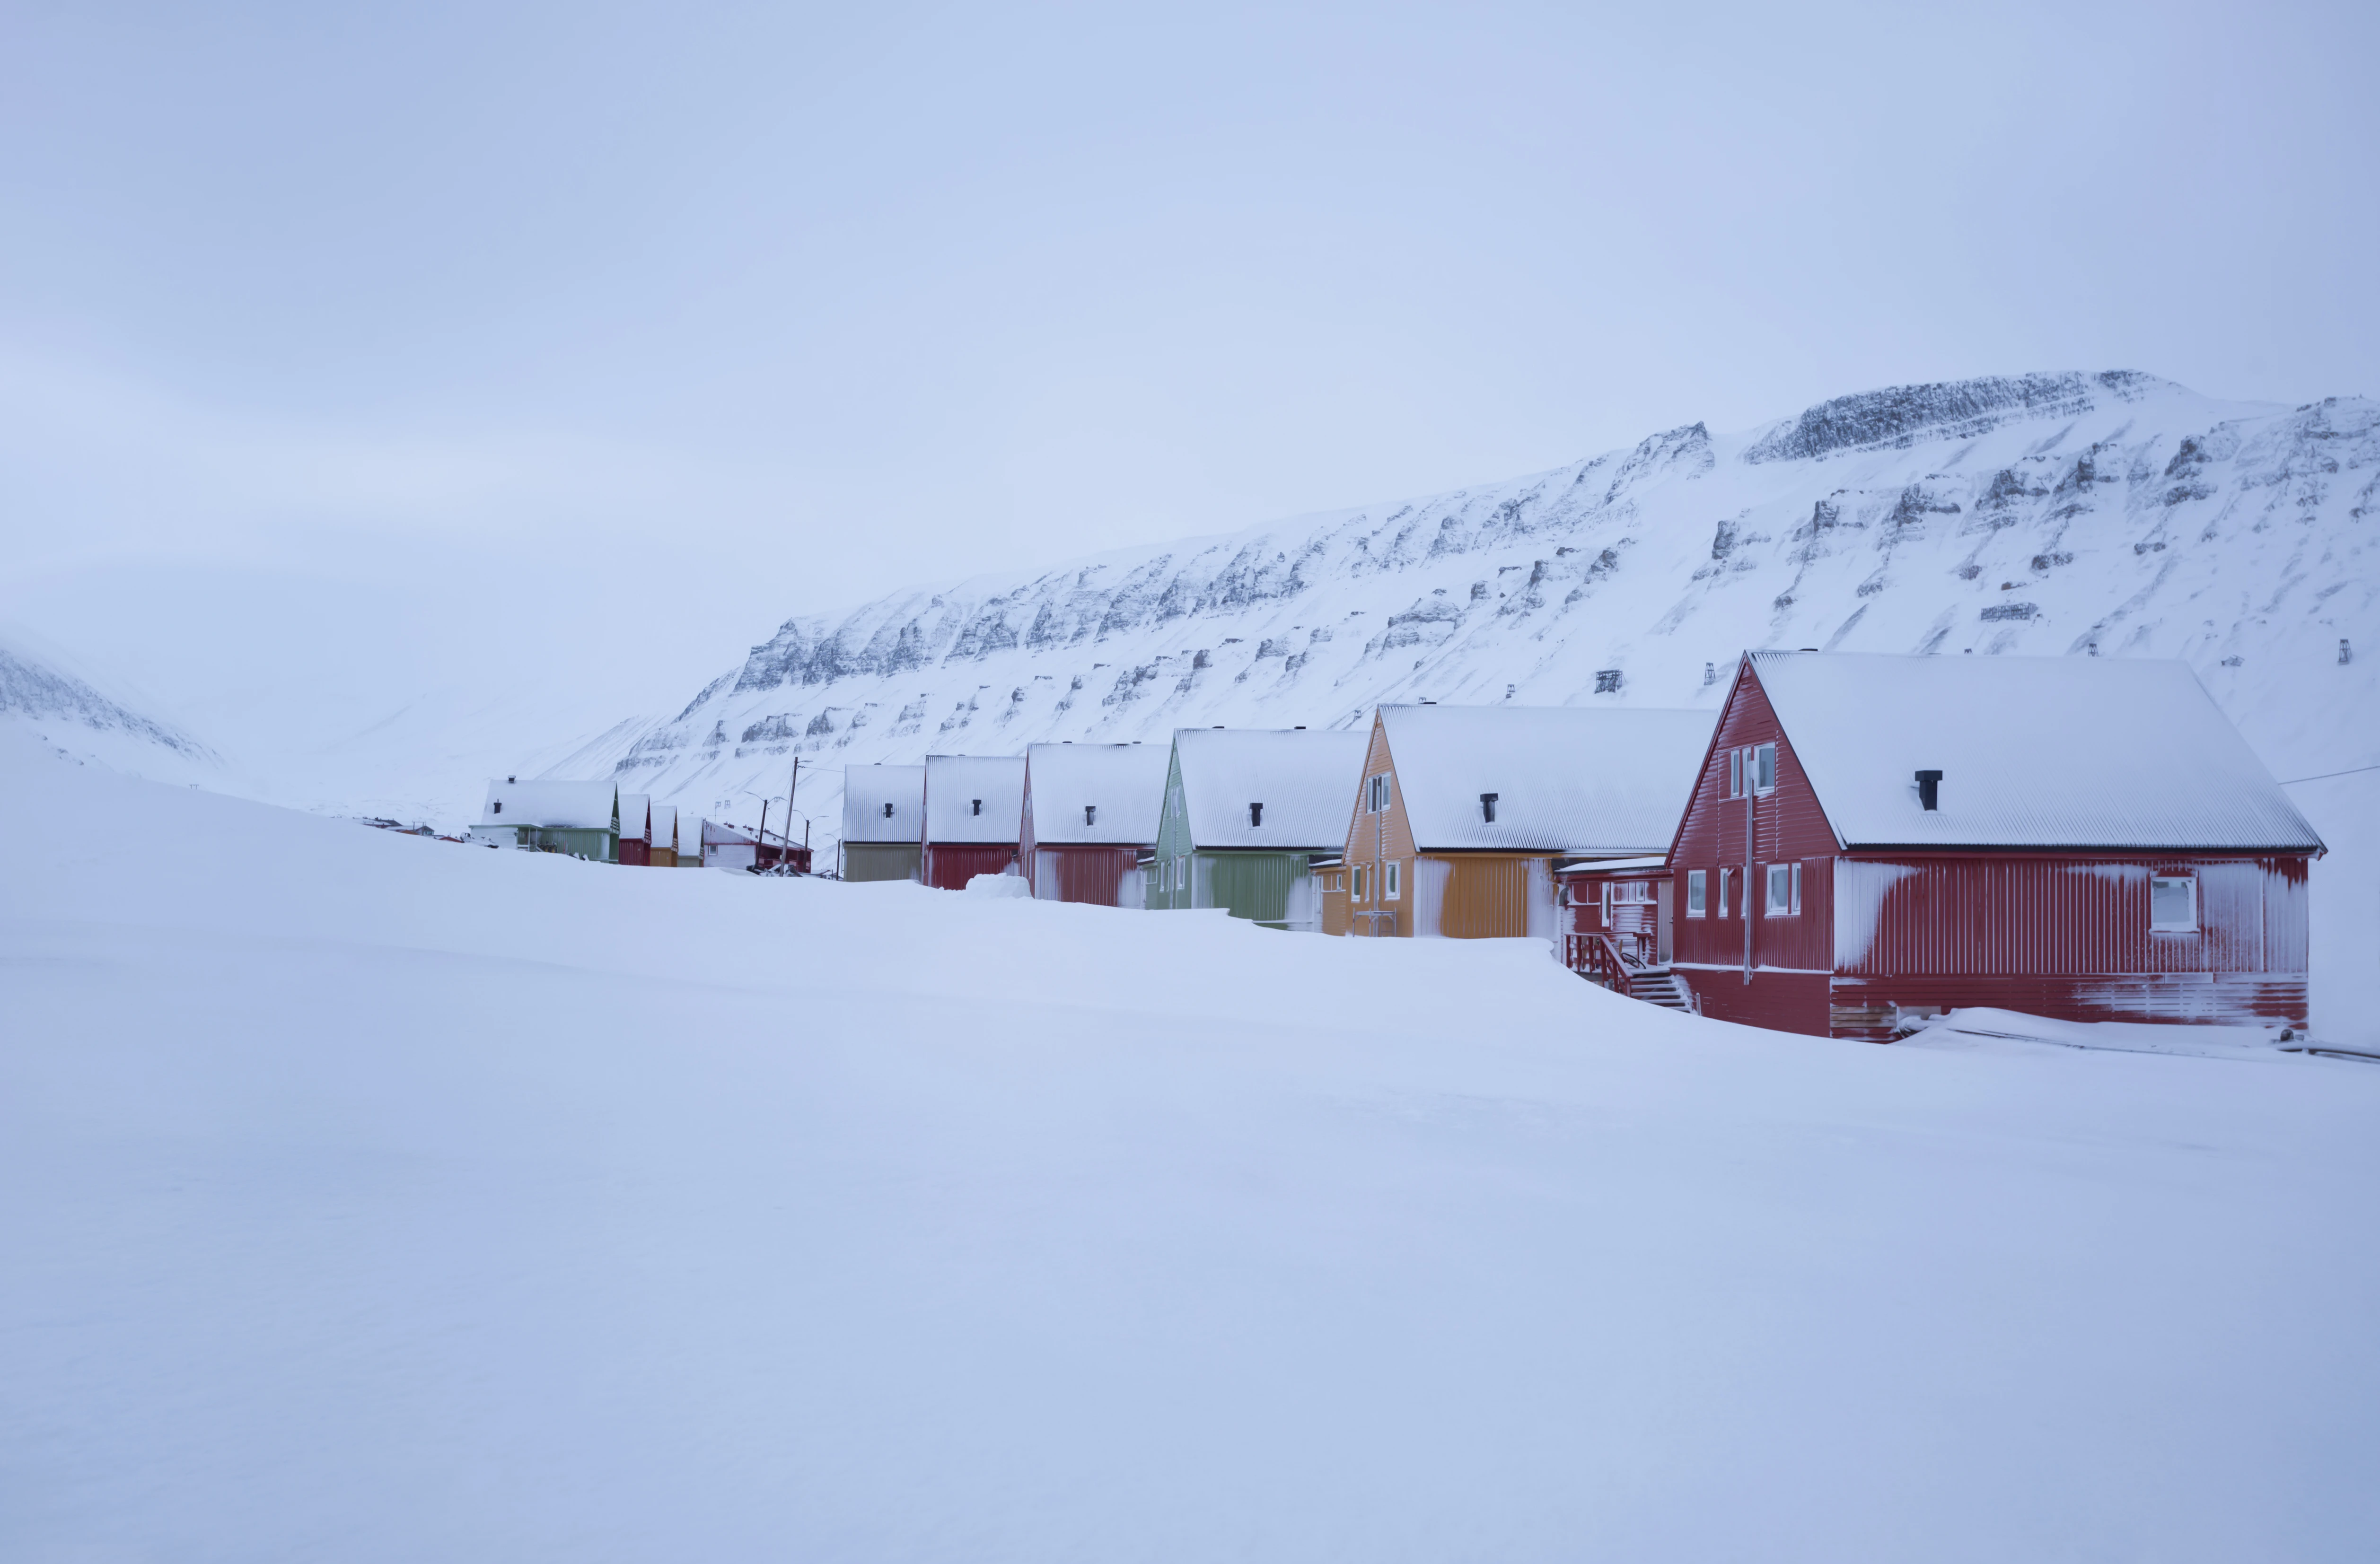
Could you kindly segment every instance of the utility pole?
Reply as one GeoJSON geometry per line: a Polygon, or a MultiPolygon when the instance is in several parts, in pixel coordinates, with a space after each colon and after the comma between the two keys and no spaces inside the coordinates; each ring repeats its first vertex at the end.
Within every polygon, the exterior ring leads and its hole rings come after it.
{"type": "MultiPolygon", "coordinates": [[[[792,843],[789,826],[795,811],[795,801],[797,792],[800,757],[797,751],[793,758],[791,779],[789,782],[788,811],[784,821],[785,853],[783,862],[788,872],[792,872],[790,859],[792,843]]],[[[805,845],[807,846],[808,827],[806,818],[806,833],[805,845]]]]}
{"type": "Polygon", "coordinates": [[[756,850],[756,867],[759,867],[758,855],[765,851],[766,825],[766,818],[770,801],[764,798],[760,819],[759,846],[756,850]]]}

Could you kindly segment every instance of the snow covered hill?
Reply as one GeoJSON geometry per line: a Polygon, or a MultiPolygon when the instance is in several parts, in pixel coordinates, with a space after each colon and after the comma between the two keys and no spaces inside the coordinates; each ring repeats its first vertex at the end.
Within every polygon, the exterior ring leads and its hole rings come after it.
{"type": "Polygon", "coordinates": [[[1095,1560],[2364,1560],[2379,1536],[2380,1251],[2359,1240],[2380,1165],[2380,1066],[2280,1055],[2244,1062],[2032,1048],[1937,1052],[1757,1033],[1624,1001],[1567,976],[1532,942],[1341,941],[1270,934],[1212,914],[1142,915],[874,885],[633,871],[436,843],[0,749],[0,798],[39,823],[0,873],[0,1556],[11,1559],[1095,1560]]]}
{"type": "Polygon", "coordinates": [[[2179,656],[2189,660],[2283,779],[2380,763],[2380,402],[2341,397],[2293,409],[2218,402],[2145,374],[2043,374],[1884,390],[1840,398],[1749,433],[1716,435],[1694,424],[1547,474],[1084,561],[1053,570],[892,594],[842,619],[792,620],[670,721],[621,726],[550,773],[617,775],[688,810],[748,819],[759,794],[783,795],[792,756],[805,757],[803,804],[823,843],[834,835],[840,766],[942,752],[1014,753],[1042,738],[1160,740],[1178,724],[1349,725],[1383,699],[1693,705],[1715,702],[1742,649],[1779,646],[1968,655],[2179,656]]]}
{"type": "Polygon", "coordinates": [[[142,714],[102,692],[91,681],[66,667],[56,652],[36,653],[29,645],[0,644],[0,726],[16,732],[21,740],[82,764],[96,763],[133,775],[159,781],[222,783],[224,761],[211,748],[171,724],[142,714]]]}

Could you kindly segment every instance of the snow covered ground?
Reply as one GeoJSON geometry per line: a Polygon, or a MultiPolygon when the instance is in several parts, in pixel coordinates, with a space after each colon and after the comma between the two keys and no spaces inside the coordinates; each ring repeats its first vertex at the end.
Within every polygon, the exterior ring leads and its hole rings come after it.
{"type": "Polygon", "coordinates": [[[1730,1028],[1617,1000],[1561,974],[1529,942],[1378,944],[1272,935],[1207,914],[1135,915],[918,890],[625,870],[425,842],[68,765],[23,745],[0,750],[0,803],[36,821],[0,878],[0,1558],[14,1559],[2368,1559],[2380,1548],[2380,1251],[2371,1242],[2380,1067],[2300,1057],[2224,1061],[2068,1049],[1875,1049],[1730,1028]]]}

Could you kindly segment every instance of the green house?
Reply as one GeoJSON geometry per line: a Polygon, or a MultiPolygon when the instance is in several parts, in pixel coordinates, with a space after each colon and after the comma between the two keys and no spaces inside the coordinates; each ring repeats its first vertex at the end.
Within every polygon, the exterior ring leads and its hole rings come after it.
{"type": "Polygon", "coordinates": [[[1316,858],[1336,858],[1343,852],[1369,740],[1366,733],[1279,730],[1182,729],[1174,735],[1158,838],[1145,880],[1145,904],[1152,911],[1214,907],[1269,927],[1319,933],[1322,921],[1321,896],[1309,869],[1316,858]]]}
{"type": "Polygon", "coordinates": [[[490,783],[481,818],[469,828],[468,839],[496,845],[547,852],[603,863],[618,863],[621,830],[619,795],[616,782],[534,781],[524,784],[509,778],[490,783]]]}

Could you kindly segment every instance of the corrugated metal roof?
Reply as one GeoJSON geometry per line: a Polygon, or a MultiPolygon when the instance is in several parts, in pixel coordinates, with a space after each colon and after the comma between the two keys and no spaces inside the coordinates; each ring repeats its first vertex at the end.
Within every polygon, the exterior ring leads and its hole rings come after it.
{"type": "Polygon", "coordinates": [[[1011,844],[1020,841],[1026,760],[1020,757],[928,756],[924,766],[925,839],[935,843],[1011,844]]]}
{"type": "Polygon", "coordinates": [[[492,781],[489,785],[480,824],[497,827],[534,826],[563,829],[612,829],[618,794],[614,782],[538,781],[527,782],[492,781]]]}
{"type": "Polygon", "coordinates": [[[700,823],[700,843],[701,846],[755,845],[755,837],[735,828],[704,818],[700,823]]]}
{"type": "Polygon", "coordinates": [[[622,794],[618,800],[622,841],[650,841],[650,795],[622,794]]]}
{"type": "Polygon", "coordinates": [[[673,805],[655,803],[650,805],[651,828],[650,843],[656,847],[674,849],[676,843],[676,808],[673,805]]]}
{"type": "Polygon", "coordinates": [[[2321,841],[2184,662],[2166,660],[1755,652],[1751,661],[1838,840],[1855,846],[2197,848],[2319,850],[2321,841]],[[1942,770],[1937,811],[1923,810],[1913,775],[1920,769],[1942,770]]]}
{"type": "Polygon", "coordinates": [[[1660,709],[1390,706],[1379,710],[1415,844],[1423,850],[1536,851],[1612,856],[1665,853],[1689,800],[1717,720],[1711,713],[1660,709]],[[1485,819],[1481,794],[1496,794],[1495,821],[1485,819]]]}
{"type": "Polygon", "coordinates": [[[1034,832],[1038,844],[1152,844],[1157,837],[1171,750],[1167,745],[1086,744],[1044,744],[1031,745],[1027,752],[1034,832]],[[1086,823],[1086,806],[1097,808],[1096,819],[1086,823]]]}
{"type": "Polygon", "coordinates": [[[922,765],[847,766],[845,772],[842,840],[846,843],[919,843],[922,839],[924,771],[922,765]]]}
{"type": "Polygon", "coordinates": [[[1361,783],[1363,764],[1369,740],[1366,732],[1181,729],[1173,736],[1183,779],[1184,809],[1195,846],[1202,848],[1342,849],[1361,783]],[[1263,805],[1261,826],[1251,826],[1251,803],[1263,805]]]}

